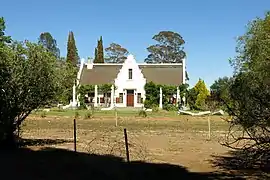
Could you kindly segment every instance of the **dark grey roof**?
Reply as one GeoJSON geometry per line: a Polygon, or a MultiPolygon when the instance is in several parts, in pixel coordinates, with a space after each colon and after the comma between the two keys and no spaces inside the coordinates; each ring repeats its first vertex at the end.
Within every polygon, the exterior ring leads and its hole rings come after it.
{"type": "MultiPolygon", "coordinates": [[[[183,76],[182,69],[182,65],[178,65],[152,64],[149,64],[145,65],[139,65],[139,67],[142,71],[143,74],[146,79],[147,83],[151,81],[157,84],[170,85],[178,85],[182,84],[182,74],[183,76]]],[[[87,68],[86,64],[83,68],[80,81],[80,84],[89,84],[93,85],[97,84],[98,85],[100,84],[113,83],[119,72],[122,67],[122,64],[109,65],[103,64],[104,65],[94,64],[92,69],[87,69],[87,68]]]]}

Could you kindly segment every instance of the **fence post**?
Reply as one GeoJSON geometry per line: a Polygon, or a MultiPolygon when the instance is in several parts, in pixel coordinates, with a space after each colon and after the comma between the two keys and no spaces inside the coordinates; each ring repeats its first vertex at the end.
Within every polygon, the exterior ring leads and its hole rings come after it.
{"type": "Polygon", "coordinates": [[[126,128],[124,128],[124,132],[125,142],[126,152],[127,162],[130,162],[129,155],[128,141],[126,128]]]}
{"type": "Polygon", "coordinates": [[[211,127],[210,114],[208,117],[208,140],[211,140],[211,127]]]}
{"type": "Polygon", "coordinates": [[[76,119],[74,119],[73,123],[74,127],[73,125],[74,133],[74,151],[77,152],[76,141],[76,119]]]}

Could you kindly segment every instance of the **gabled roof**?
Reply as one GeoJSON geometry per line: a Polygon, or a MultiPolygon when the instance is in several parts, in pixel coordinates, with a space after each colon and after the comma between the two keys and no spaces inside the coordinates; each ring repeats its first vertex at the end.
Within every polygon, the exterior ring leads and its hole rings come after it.
{"type": "MultiPolygon", "coordinates": [[[[151,82],[151,81],[157,84],[170,85],[178,85],[182,84],[183,80],[183,69],[182,64],[138,64],[139,67],[142,71],[142,73],[146,79],[147,82],[151,82]]],[[[114,83],[114,81],[117,76],[117,75],[122,67],[122,64],[93,64],[93,66],[91,69],[87,69],[87,65],[84,65],[81,76],[80,80],[80,84],[87,84],[96,85],[110,83],[114,83]]]]}

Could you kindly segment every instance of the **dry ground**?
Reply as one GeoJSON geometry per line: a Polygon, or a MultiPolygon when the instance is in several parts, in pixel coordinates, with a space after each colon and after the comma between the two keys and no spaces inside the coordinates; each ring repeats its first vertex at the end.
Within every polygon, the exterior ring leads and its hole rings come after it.
{"type": "MultiPolygon", "coordinates": [[[[203,117],[179,116],[174,113],[168,113],[164,112],[156,113],[151,113],[145,118],[138,117],[136,112],[122,111],[118,113],[118,127],[115,126],[116,119],[113,112],[99,112],[95,113],[93,118],[89,119],[84,118],[85,111],[79,111],[81,117],[77,118],[77,137],[78,141],[77,146],[77,151],[99,154],[111,154],[125,158],[125,150],[123,130],[125,127],[128,132],[128,136],[131,160],[141,160],[149,162],[176,164],[187,167],[189,171],[200,172],[211,172],[216,170],[210,161],[215,155],[222,155],[226,153],[227,149],[220,145],[228,128],[228,124],[218,116],[211,116],[211,141],[208,140],[208,128],[207,117],[203,117]]],[[[68,149],[73,150],[73,124],[74,112],[48,112],[45,117],[41,118],[40,114],[34,114],[27,119],[23,127],[22,135],[24,138],[37,139],[59,139],[59,143],[47,143],[39,145],[68,149]]],[[[31,148],[38,148],[36,144],[31,148]]]]}
{"type": "Polygon", "coordinates": [[[144,118],[138,116],[138,110],[118,110],[116,119],[114,111],[95,111],[92,118],[84,118],[90,111],[77,111],[77,133],[77,153],[74,152],[73,135],[73,122],[75,111],[62,111],[38,112],[34,113],[28,117],[23,125],[21,132],[25,148],[20,148],[17,152],[5,151],[0,153],[0,157],[1,161],[0,166],[0,179],[41,179],[45,180],[60,179],[98,179],[96,180],[109,179],[133,180],[166,179],[197,179],[201,180],[206,179],[264,179],[260,172],[249,170],[241,170],[238,165],[232,166],[232,161],[228,154],[229,150],[219,144],[223,141],[228,129],[228,123],[222,119],[224,117],[214,116],[211,117],[211,140],[208,140],[208,126],[207,117],[195,117],[180,115],[174,112],[166,112],[148,113],[148,116],[144,118]],[[127,128],[131,163],[126,163],[125,148],[123,128],[127,128]]]}

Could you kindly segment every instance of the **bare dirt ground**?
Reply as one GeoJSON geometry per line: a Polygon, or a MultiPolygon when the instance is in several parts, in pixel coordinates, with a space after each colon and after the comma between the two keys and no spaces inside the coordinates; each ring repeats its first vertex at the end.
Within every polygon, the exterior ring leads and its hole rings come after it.
{"type": "MultiPolygon", "coordinates": [[[[212,172],[218,169],[212,166],[211,160],[213,159],[213,156],[224,155],[229,150],[219,144],[224,140],[224,136],[228,127],[227,123],[217,116],[211,117],[211,140],[208,140],[208,128],[207,117],[194,117],[182,116],[181,118],[155,117],[146,118],[122,117],[118,119],[118,126],[115,128],[115,117],[101,117],[90,119],[79,118],[77,121],[77,151],[98,154],[110,154],[125,158],[125,145],[124,141],[123,128],[127,128],[130,153],[130,160],[140,160],[149,162],[177,164],[186,167],[189,171],[200,172],[212,172]]],[[[53,147],[74,150],[73,135],[73,119],[69,117],[47,117],[41,118],[37,116],[33,116],[28,118],[23,128],[22,137],[29,139],[48,139],[47,143],[34,144],[31,148],[48,147],[53,147]],[[49,143],[54,139],[59,139],[58,143],[49,143]]]]}
{"type": "Polygon", "coordinates": [[[24,148],[16,154],[0,154],[1,161],[4,166],[0,167],[12,180],[11,174],[18,178],[16,174],[8,171],[17,167],[21,179],[89,179],[129,179],[200,179],[268,179],[257,176],[261,174],[250,169],[245,171],[239,170],[238,165],[232,166],[230,158],[229,149],[220,144],[225,141],[225,138],[229,125],[222,116],[211,116],[210,120],[211,124],[211,139],[209,140],[208,121],[207,117],[193,117],[163,112],[148,114],[146,118],[138,117],[138,112],[123,112],[118,114],[116,119],[113,112],[96,112],[93,117],[87,118],[84,116],[88,113],[84,111],[79,112],[80,116],[76,118],[77,136],[77,153],[74,153],[74,135],[73,128],[74,112],[69,111],[67,112],[52,112],[45,115],[40,114],[33,114],[26,119],[20,132],[21,136],[24,140],[24,148]],[[130,157],[131,163],[126,163],[126,156],[124,134],[124,128],[127,128],[130,157]],[[224,161],[224,157],[230,161],[224,161]]]}

